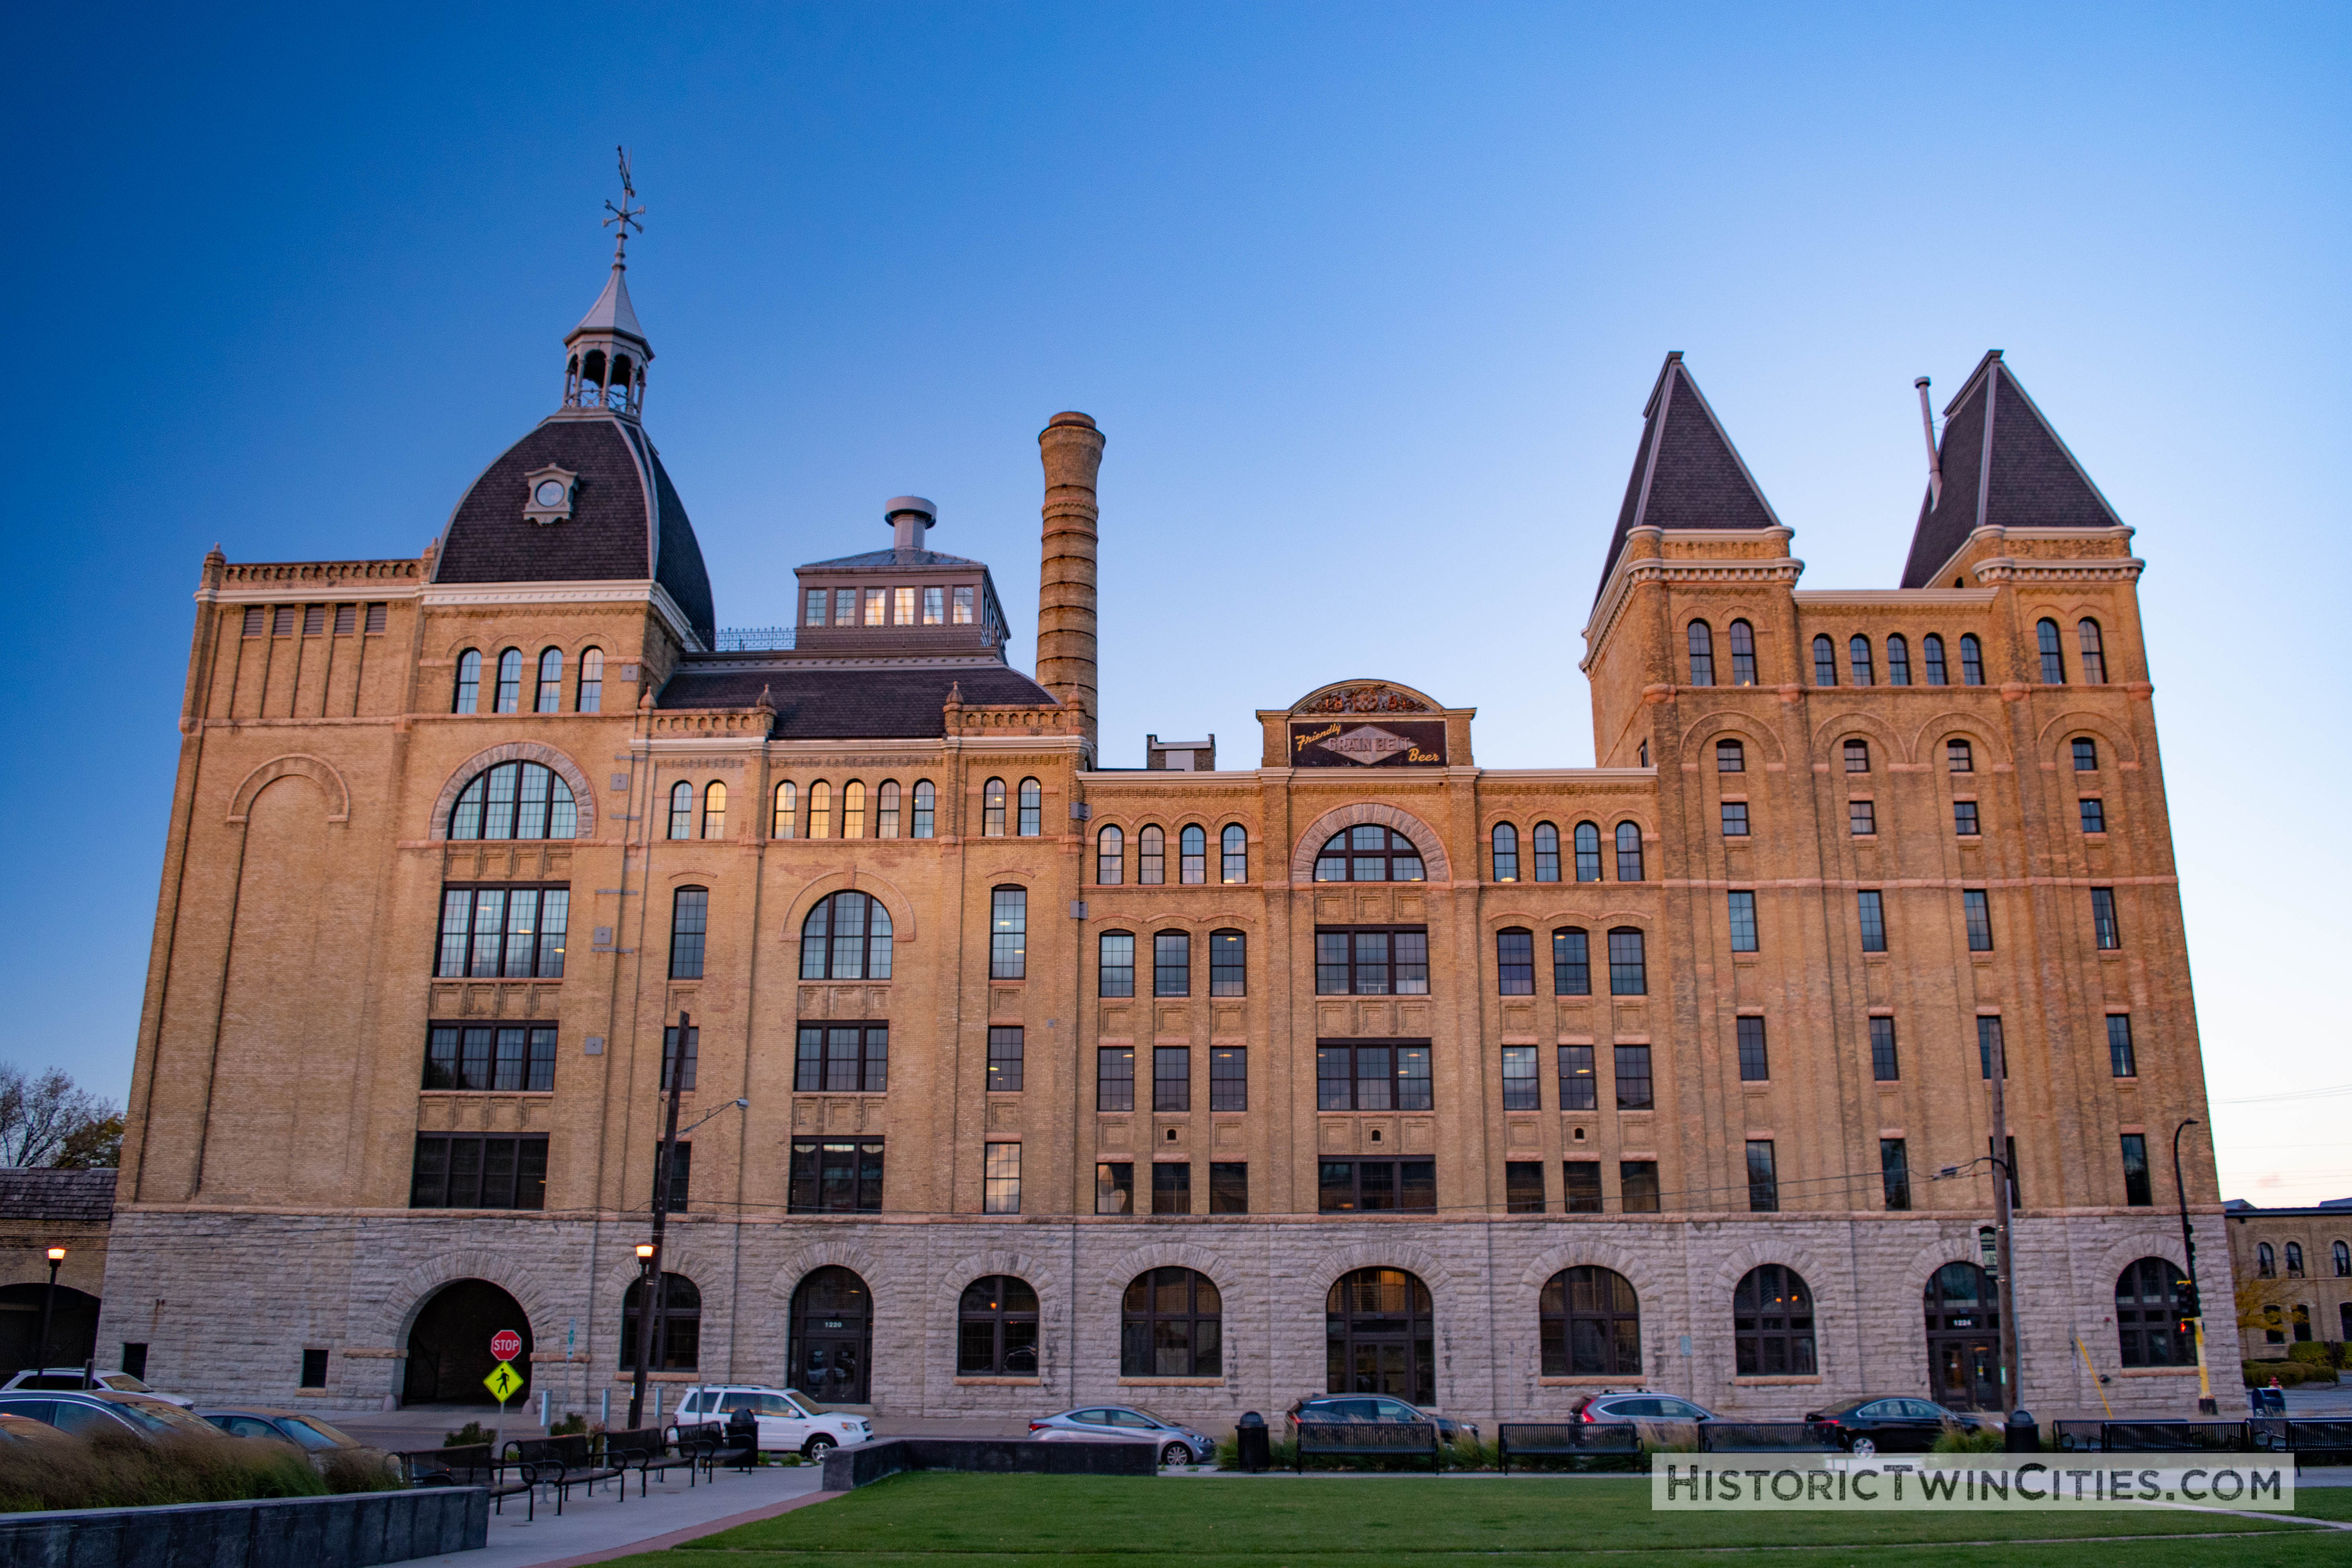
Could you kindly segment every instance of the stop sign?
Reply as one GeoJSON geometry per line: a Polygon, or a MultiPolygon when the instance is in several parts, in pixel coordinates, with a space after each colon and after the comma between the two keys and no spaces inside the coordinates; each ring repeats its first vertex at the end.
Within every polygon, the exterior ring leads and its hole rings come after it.
{"type": "Polygon", "coordinates": [[[500,1362],[510,1362],[520,1355],[523,1347],[520,1334],[513,1330],[503,1330],[495,1334],[490,1341],[490,1348],[494,1356],[500,1362]]]}

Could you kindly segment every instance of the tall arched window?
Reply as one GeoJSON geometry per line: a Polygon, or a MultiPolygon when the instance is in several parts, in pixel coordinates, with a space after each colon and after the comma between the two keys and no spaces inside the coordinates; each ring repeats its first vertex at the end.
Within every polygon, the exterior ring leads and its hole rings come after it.
{"type": "Polygon", "coordinates": [[[1221,832],[1221,881],[1227,884],[1246,883],[1249,879],[1247,860],[1247,831],[1241,824],[1228,824],[1221,832]]]}
{"type": "Polygon", "coordinates": [[[793,782],[786,781],[777,784],[774,794],[772,837],[780,839],[789,839],[797,837],[797,789],[793,782]]]}
{"type": "Polygon", "coordinates": [[[1744,772],[1744,746],[1740,741],[1734,739],[1722,739],[1716,743],[1717,766],[1719,773],[1738,773],[1744,772]]]}
{"type": "Polygon", "coordinates": [[[1204,885],[1206,881],[1206,837],[1204,829],[1197,825],[1187,825],[1180,830],[1180,880],[1182,885],[1204,885]]]}
{"type": "Polygon", "coordinates": [[[1844,771],[1849,773],[1865,773],[1871,771],[1869,749],[1866,740],[1856,738],[1845,740],[1843,748],[1844,771]]]}
{"type": "Polygon", "coordinates": [[[1418,882],[1425,879],[1425,868],[1417,846],[1402,833],[1368,823],[1342,831],[1328,840],[1318,852],[1315,872],[1316,881],[1386,881],[1418,882]]]}
{"type": "Polygon", "coordinates": [[[1638,825],[1631,821],[1619,823],[1615,830],[1616,879],[1621,882],[1639,882],[1644,879],[1643,858],[1642,835],[1638,825]]]}
{"type": "Polygon", "coordinates": [[[1507,928],[1496,931],[1498,994],[1504,995],[1530,995],[1534,994],[1532,931],[1525,928],[1507,928]]]}
{"type": "Polygon", "coordinates": [[[457,660],[452,707],[453,713],[472,714],[478,711],[482,667],[482,656],[478,650],[467,649],[460,654],[457,660]]]}
{"type": "Polygon", "coordinates": [[[888,980],[892,975],[892,927],[886,907],[877,900],[859,891],[845,890],[820,900],[804,920],[801,941],[801,978],[805,980],[839,979],[888,980]]]}
{"type": "Polygon", "coordinates": [[[680,780],[673,785],[670,795],[667,837],[675,840],[693,838],[693,820],[696,794],[690,783],[680,780]]]}
{"type": "Polygon", "coordinates": [[[824,839],[832,837],[832,788],[828,782],[820,780],[812,784],[809,790],[808,838],[824,839]]]}
{"type": "Polygon", "coordinates": [[[1912,685],[1908,642],[1900,633],[1888,636],[1886,642],[1886,654],[1888,682],[1892,686],[1906,687],[1912,685]]]}
{"type": "Polygon", "coordinates": [[[866,793],[865,784],[853,780],[843,784],[841,795],[841,837],[845,839],[860,839],[866,837],[866,793]]]}
{"type": "Polygon", "coordinates": [[[2335,1276],[2338,1278],[2352,1277],[2352,1246],[2342,1240],[2336,1240],[2331,1245],[2335,1276]]]}
{"type": "MultiPolygon", "coordinates": [[[[649,1371],[696,1371],[698,1367],[700,1300],[698,1288],[685,1276],[665,1272],[660,1277],[661,1292],[655,1300],[657,1339],[649,1360],[649,1371]]],[[[625,1290],[618,1363],[623,1371],[634,1370],[636,1364],[640,1329],[639,1315],[646,1295],[646,1280],[632,1280],[625,1290]]]]}
{"type": "Polygon", "coordinates": [[[1642,1375],[1638,1297],[1629,1280],[1609,1268],[1582,1265],[1562,1270],[1549,1280],[1539,1295],[1539,1331],[1542,1376],[1631,1377],[1642,1375]]]}
{"type": "Polygon", "coordinates": [[[1687,635],[1690,682],[1693,686],[1706,687],[1715,685],[1712,635],[1708,624],[1703,620],[1695,620],[1688,624],[1687,635]]]}
{"type": "Polygon", "coordinates": [[[540,656],[533,711],[540,713],[553,713],[561,711],[561,696],[563,658],[560,649],[549,647],[540,656]]]}
{"type": "Polygon", "coordinates": [[[901,788],[896,781],[884,781],[877,787],[876,793],[876,837],[886,839],[898,839],[901,835],[901,788]]]}
{"type": "Polygon", "coordinates": [[[1973,634],[1964,634],[1960,639],[1960,657],[1963,686],[1981,687],[1984,683],[1980,642],[1973,634]]]}
{"type": "Polygon", "coordinates": [[[2305,1259],[2303,1248],[2299,1243],[2291,1241],[2284,1245],[2287,1278],[2301,1278],[2305,1276],[2305,1259]]]}
{"type": "Polygon", "coordinates": [[[1498,882],[1513,882],[1518,880],[1518,847],[1517,828],[1509,823],[1499,823],[1493,827],[1491,835],[1493,879],[1498,882]]]}
{"type": "Polygon", "coordinates": [[[1116,825],[1107,825],[1097,832],[1097,881],[1099,886],[1120,886],[1124,879],[1124,832],[1116,825]]]}
{"type": "Polygon", "coordinates": [[[1573,847],[1575,865],[1575,879],[1579,882],[1599,882],[1601,879],[1601,838],[1597,826],[1588,821],[1577,823],[1573,830],[1573,847]]]}
{"type": "Polygon", "coordinates": [[[935,837],[936,793],[933,784],[927,781],[919,781],[914,787],[912,837],[918,839],[929,839],[935,837]]]}
{"type": "Polygon", "coordinates": [[[1806,1283],[1796,1271],[1782,1265],[1766,1264],[1750,1270],[1737,1285],[1734,1302],[1736,1375],[1812,1375],[1816,1371],[1812,1298],[1806,1283]]]}
{"type": "Polygon", "coordinates": [[[1732,681],[1735,686],[1754,686],[1758,681],[1754,636],[1749,623],[1743,619],[1737,619],[1731,622],[1727,629],[1732,668],[1732,681]]]}
{"type": "Polygon", "coordinates": [[[2036,629],[2042,684],[2063,684],[2065,680],[2060,632],[2056,621],[2046,617],[2038,621],[2036,629]]]}
{"type": "Polygon", "coordinates": [[[583,652],[577,686],[576,710],[582,713],[595,713],[601,711],[601,693],[604,672],[604,656],[600,649],[591,647],[583,652]]]}
{"type": "Polygon", "coordinates": [[[2120,1342],[2120,1363],[2125,1367],[2151,1367],[2191,1364],[2195,1359],[2191,1332],[2181,1330],[2176,1291],[2179,1270],[2167,1259],[2150,1257],[2134,1261],[2122,1271],[2116,1285],[2116,1315],[2120,1342]]]}
{"type": "Polygon", "coordinates": [[[494,711],[502,714],[516,713],[520,708],[522,670],[522,657],[519,649],[509,647],[499,654],[497,665],[494,711]]]}
{"type": "Polygon", "coordinates": [[[698,979],[703,976],[708,925],[709,890],[703,887],[680,887],[674,892],[669,979],[698,979]]]}
{"type": "Polygon", "coordinates": [[[1645,944],[1643,932],[1639,928],[1617,927],[1608,932],[1611,994],[1614,995],[1646,995],[1645,944]]]}
{"type": "Polygon", "coordinates": [[[2095,620],[2086,617],[2078,621],[2078,635],[2084,682],[2091,684],[2104,683],[2106,679],[2105,668],[2103,640],[2099,625],[2095,620]]]}
{"type": "Polygon", "coordinates": [[[1155,825],[1144,826],[1138,834],[1138,885],[1162,885],[1164,881],[1165,846],[1163,830],[1155,825]]]}
{"type": "Polygon", "coordinates": [[[1179,1266],[1148,1269],[1129,1285],[1122,1303],[1121,1377],[1222,1377],[1222,1300],[1217,1288],[1207,1276],[1179,1266]]]}
{"type": "Polygon", "coordinates": [[[982,799],[982,832],[984,836],[1000,837],[1005,835],[1007,794],[1004,781],[1000,778],[991,778],[984,783],[982,799]]]}
{"type": "Polygon", "coordinates": [[[1837,686],[1837,671],[1833,641],[1826,635],[1817,635],[1812,641],[1812,648],[1816,686],[1825,688],[1837,686]]]}
{"type": "Polygon", "coordinates": [[[1944,640],[1939,635],[1929,634],[1922,639],[1922,655],[1926,682],[1929,687],[1940,687],[1948,685],[1944,640]]]}
{"type": "Polygon", "coordinates": [[[713,781],[705,789],[701,837],[708,839],[722,839],[726,837],[727,787],[722,782],[713,781]]]}
{"type": "Polygon", "coordinates": [[[1130,997],[1134,994],[1135,938],[1131,931],[1107,931],[1100,934],[1098,945],[1098,994],[1104,997],[1130,997]]]}
{"type": "Polygon", "coordinates": [[[1532,830],[1532,846],[1534,863],[1534,879],[1539,883],[1557,883],[1560,879],[1560,866],[1559,835],[1556,826],[1549,822],[1538,822],[1532,830]]]}
{"type": "Polygon", "coordinates": [[[1211,996],[1240,996],[1246,994],[1246,934],[1239,930],[1224,929],[1212,931],[1210,937],[1211,968],[1211,996]]]}
{"type": "Polygon", "coordinates": [[[452,808],[447,834],[450,840],[572,839],[577,836],[577,802],[567,782],[551,769],[533,763],[503,763],[479,773],[461,790],[452,808]]]}
{"type": "Polygon", "coordinates": [[[1334,1283],[1327,1296],[1327,1392],[1384,1394],[1415,1404],[1430,1404],[1434,1398],[1433,1323],[1432,1296],[1422,1280],[1410,1272],[1391,1267],[1353,1270],[1334,1283]]]}
{"type": "Polygon", "coordinates": [[[1010,1275],[985,1277],[965,1288],[958,1305],[958,1375],[1034,1377],[1038,1373],[1039,1302],[1034,1289],[1024,1280],[1010,1275]]]}
{"type": "Polygon", "coordinates": [[[1872,645],[1865,636],[1856,635],[1849,638],[1849,660],[1853,682],[1856,687],[1867,687],[1874,684],[1874,668],[1872,645]]]}
{"type": "Polygon", "coordinates": [[[1039,837],[1042,830],[1042,786],[1039,780],[1032,777],[1022,779],[1018,788],[1017,837],[1039,837]]]}
{"type": "Polygon", "coordinates": [[[2276,1278],[2276,1262],[2274,1250],[2271,1244],[2264,1242],[2257,1245],[2257,1273],[2260,1278],[2276,1278]]]}

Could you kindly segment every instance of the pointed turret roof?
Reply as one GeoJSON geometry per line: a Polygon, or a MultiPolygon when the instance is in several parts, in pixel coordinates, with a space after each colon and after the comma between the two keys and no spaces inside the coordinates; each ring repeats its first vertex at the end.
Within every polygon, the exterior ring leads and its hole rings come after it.
{"type": "Polygon", "coordinates": [[[1681,350],[1668,353],[1645,408],[1641,442],[1601,577],[1603,589],[1633,529],[1644,525],[1671,530],[1761,529],[1780,526],[1778,519],[1684,364],[1681,350]]]}
{"type": "Polygon", "coordinates": [[[625,265],[615,261],[605,287],[590,310],[564,340],[567,345],[585,334],[604,334],[629,338],[643,349],[650,348],[633,307],[625,279],[625,265]]]}
{"type": "Polygon", "coordinates": [[[1975,529],[1984,526],[2102,529],[2121,525],[2119,518],[2010,370],[1998,349],[1985,354],[1960,392],[1947,405],[1939,450],[1940,492],[1933,487],[1924,500],[1901,584],[1906,588],[1932,585],[1942,566],[1960,550],[1975,529]]]}

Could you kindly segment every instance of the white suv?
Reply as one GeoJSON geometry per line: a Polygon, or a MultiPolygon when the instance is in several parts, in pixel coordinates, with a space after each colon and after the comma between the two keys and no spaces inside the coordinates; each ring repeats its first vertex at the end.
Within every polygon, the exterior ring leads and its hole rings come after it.
{"type": "Polygon", "coordinates": [[[762,1451],[796,1451],[813,1461],[835,1447],[862,1443],[871,1438],[871,1425],[865,1417],[820,1412],[798,1392],[761,1385],[698,1385],[686,1392],[672,1417],[672,1423],[726,1422],[735,1411],[750,1409],[758,1423],[758,1447],[762,1451]]]}

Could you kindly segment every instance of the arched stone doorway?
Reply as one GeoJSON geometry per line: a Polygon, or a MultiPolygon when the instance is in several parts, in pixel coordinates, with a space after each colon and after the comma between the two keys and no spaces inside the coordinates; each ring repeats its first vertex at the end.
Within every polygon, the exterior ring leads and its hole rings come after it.
{"type": "Polygon", "coordinates": [[[1954,1410],[1993,1410],[2000,1408],[1998,1300],[1990,1276],[1974,1263],[1956,1262],[1944,1265],[1929,1277],[1924,1295],[1930,1396],[1954,1410]]]}
{"type": "Polygon", "coordinates": [[[824,1267],[810,1272],[794,1289],[790,1314],[789,1385],[821,1403],[859,1405],[870,1402],[871,1293],[862,1278],[844,1267],[824,1267]]]}
{"type": "Polygon", "coordinates": [[[1430,1292],[1416,1276],[1398,1268],[1374,1268],[1350,1271],[1333,1285],[1327,1299],[1327,1393],[1383,1394],[1417,1405],[1434,1401],[1433,1312],[1430,1292]]]}
{"type": "Polygon", "coordinates": [[[0,1378],[39,1365],[79,1367],[92,1355],[101,1299],[61,1284],[56,1288],[45,1362],[38,1342],[48,1285],[43,1282],[0,1286],[0,1378]]]}
{"type": "Polygon", "coordinates": [[[496,1363],[489,1342],[500,1331],[512,1330],[520,1336],[524,1348],[511,1364],[526,1382],[510,1405],[528,1398],[531,1375],[532,1330],[528,1315],[509,1293],[489,1281],[467,1278],[444,1286],[420,1308],[408,1339],[403,1404],[496,1405],[483,1381],[496,1363]]]}

